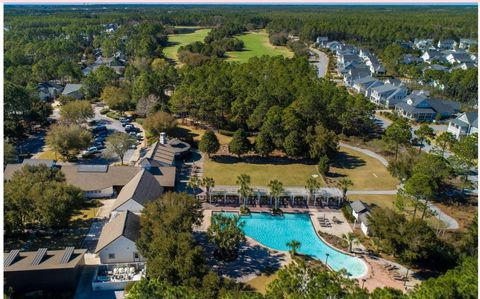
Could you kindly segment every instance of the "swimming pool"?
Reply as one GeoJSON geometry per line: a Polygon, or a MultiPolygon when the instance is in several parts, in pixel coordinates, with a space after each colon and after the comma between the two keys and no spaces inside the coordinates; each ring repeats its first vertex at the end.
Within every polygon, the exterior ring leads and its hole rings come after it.
{"type": "MultiPolygon", "coordinates": [[[[241,220],[245,223],[243,229],[246,235],[254,239],[264,245],[275,250],[288,251],[289,249],[286,243],[294,239],[300,242],[301,246],[298,252],[309,255],[325,263],[327,253],[329,254],[328,259],[328,265],[333,269],[337,271],[345,268],[352,278],[357,278],[367,274],[367,269],[366,264],[359,258],[348,255],[337,250],[328,245],[317,236],[308,214],[299,214],[287,213],[282,216],[275,216],[265,213],[252,213],[248,216],[241,216],[241,220]]],[[[226,216],[232,216],[238,214],[231,212],[220,212],[226,216]]]]}

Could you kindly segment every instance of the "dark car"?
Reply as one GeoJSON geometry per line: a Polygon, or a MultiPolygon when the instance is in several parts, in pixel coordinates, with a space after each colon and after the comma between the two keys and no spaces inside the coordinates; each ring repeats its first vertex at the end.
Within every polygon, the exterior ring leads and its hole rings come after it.
{"type": "Polygon", "coordinates": [[[97,133],[105,131],[107,131],[107,127],[104,125],[99,125],[101,126],[94,127],[92,130],[93,133],[97,133]]]}

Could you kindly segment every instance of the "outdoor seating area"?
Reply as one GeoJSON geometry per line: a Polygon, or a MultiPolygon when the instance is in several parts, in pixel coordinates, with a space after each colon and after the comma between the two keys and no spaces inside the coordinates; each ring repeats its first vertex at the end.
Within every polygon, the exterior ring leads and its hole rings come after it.
{"type": "Polygon", "coordinates": [[[408,269],[406,273],[401,273],[401,272],[398,266],[389,263],[385,263],[384,265],[384,269],[386,270],[392,275],[393,279],[400,281],[404,281],[405,282],[409,281],[408,274],[408,269]]]}
{"type": "Polygon", "coordinates": [[[98,266],[94,277],[92,282],[92,286],[93,290],[109,290],[122,289],[125,285],[127,283],[131,281],[138,281],[146,275],[146,270],[145,263],[127,263],[123,264],[103,264],[98,266]]]}
{"type": "Polygon", "coordinates": [[[325,227],[330,228],[332,227],[332,224],[340,224],[344,223],[343,221],[339,219],[335,216],[332,217],[331,220],[326,217],[325,214],[324,215],[317,217],[317,219],[321,227],[325,227]]]}

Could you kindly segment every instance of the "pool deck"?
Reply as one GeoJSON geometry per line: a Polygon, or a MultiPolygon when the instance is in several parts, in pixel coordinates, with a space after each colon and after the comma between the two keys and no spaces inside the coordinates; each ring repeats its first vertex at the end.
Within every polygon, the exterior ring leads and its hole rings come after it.
{"type": "MultiPolygon", "coordinates": [[[[247,241],[242,247],[240,255],[237,261],[228,264],[218,263],[212,267],[217,271],[222,274],[234,279],[239,282],[245,282],[261,275],[263,269],[270,269],[284,266],[291,262],[291,258],[288,252],[279,251],[268,248],[248,236],[247,241]],[[271,259],[279,259],[275,267],[271,267],[272,262],[271,259]],[[252,260],[255,261],[255,268],[251,270],[252,264],[252,260]]],[[[346,253],[358,257],[366,263],[369,272],[364,276],[357,279],[360,286],[364,285],[370,292],[379,287],[391,287],[405,291],[412,288],[421,281],[409,275],[409,281],[404,285],[403,281],[393,279],[394,274],[398,274],[405,275],[408,269],[399,264],[380,258],[373,259],[366,255],[346,253]],[[389,271],[384,268],[387,263],[397,266],[399,269],[395,271],[389,271]]],[[[343,215],[341,211],[333,209],[319,209],[315,208],[311,209],[301,208],[287,208],[281,210],[286,213],[308,213],[316,232],[320,231],[340,237],[344,234],[354,231],[343,215]],[[321,227],[317,218],[324,217],[328,219],[332,222],[334,215],[341,223],[332,223],[332,227],[321,227]]],[[[194,228],[195,231],[202,232],[206,232],[211,222],[211,216],[214,211],[218,211],[239,212],[239,207],[232,207],[226,206],[220,207],[204,204],[203,221],[201,225],[194,228]]],[[[250,208],[250,212],[270,212],[270,208],[250,208]]],[[[362,244],[354,246],[354,249],[365,249],[362,244]]],[[[334,247],[325,241],[329,245],[337,250],[344,252],[344,251],[334,247]]]]}

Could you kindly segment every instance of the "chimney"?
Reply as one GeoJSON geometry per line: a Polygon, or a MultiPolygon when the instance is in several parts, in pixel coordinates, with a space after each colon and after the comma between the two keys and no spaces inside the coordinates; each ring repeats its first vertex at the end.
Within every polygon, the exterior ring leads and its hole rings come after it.
{"type": "Polygon", "coordinates": [[[164,145],[167,143],[166,134],[165,132],[161,132],[160,135],[160,143],[164,145]]]}

